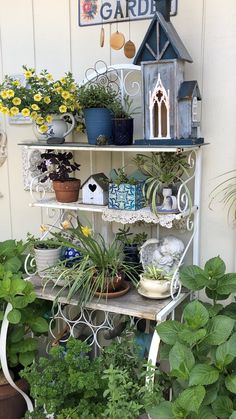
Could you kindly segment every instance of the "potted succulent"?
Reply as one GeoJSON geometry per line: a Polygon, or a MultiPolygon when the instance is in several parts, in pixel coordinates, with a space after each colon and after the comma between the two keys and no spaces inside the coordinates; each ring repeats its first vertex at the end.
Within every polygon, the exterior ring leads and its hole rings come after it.
{"type": "MultiPolygon", "coordinates": [[[[0,322],[0,327],[2,327],[2,322],[6,308],[10,302],[11,306],[6,318],[9,322],[6,345],[6,355],[8,367],[10,367],[10,374],[17,387],[24,392],[28,392],[28,383],[18,375],[21,368],[32,363],[37,352],[38,348],[38,341],[36,336],[48,332],[48,324],[43,315],[45,310],[45,306],[38,303],[33,289],[33,285],[28,281],[23,279],[23,254],[27,246],[20,241],[8,240],[0,243],[0,311],[1,315],[0,322]],[[34,332],[34,337],[31,336],[34,332]]],[[[23,398],[4,378],[3,372],[0,365],[0,414],[2,418],[6,418],[17,419],[23,416],[26,409],[26,405],[23,398]]],[[[4,357],[3,352],[0,357],[4,357]]]]}
{"type": "MultiPolygon", "coordinates": [[[[86,226],[82,226],[79,222],[78,226],[66,232],[71,233],[74,241],[76,237],[77,242],[72,245],[70,241],[55,232],[55,235],[63,246],[69,246],[74,248],[80,253],[81,257],[80,261],[69,268],[61,267],[62,273],[60,280],[64,280],[65,285],[59,293],[58,297],[65,288],[69,287],[67,298],[70,300],[74,294],[79,293],[79,300],[84,304],[91,299],[94,295],[109,298],[119,297],[129,291],[130,287],[124,280],[124,274],[136,285],[135,273],[135,269],[129,264],[125,262],[121,243],[114,239],[111,243],[106,243],[101,234],[92,234],[92,230],[86,226]]],[[[48,277],[50,277],[50,268],[48,271],[48,277]]]]}
{"type": "Polygon", "coordinates": [[[111,87],[107,86],[92,84],[88,84],[80,87],[78,94],[78,100],[83,110],[85,121],[85,125],[88,138],[88,142],[91,144],[96,144],[97,138],[101,135],[105,137],[108,143],[110,142],[112,137],[112,113],[110,109],[112,103],[117,100],[117,94],[111,87]]]}
{"type": "Polygon", "coordinates": [[[138,287],[138,292],[142,295],[148,298],[155,299],[160,299],[169,297],[171,294],[170,288],[172,276],[171,273],[168,273],[162,269],[158,268],[154,265],[146,267],[144,272],[140,274],[140,281],[138,287]]]}
{"type": "MultiPolygon", "coordinates": [[[[139,153],[133,160],[139,169],[146,177],[143,188],[143,194],[147,203],[149,203],[151,208],[154,213],[158,213],[158,207],[161,203],[163,188],[170,188],[173,195],[177,195],[179,185],[183,182],[183,177],[189,177],[189,173],[190,167],[185,155],[183,155],[172,153],[166,153],[163,152],[159,153],[152,153],[147,156],[139,153]]],[[[189,203],[191,203],[191,196],[186,186],[185,191],[188,195],[189,203]]]]}
{"type": "Polygon", "coordinates": [[[0,112],[15,118],[19,113],[24,117],[31,117],[35,123],[35,134],[40,139],[47,139],[50,137],[56,137],[63,138],[71,132],[76,125],[80,129],[82,119],[80,113],[80,106],[78,102],[78,86],[73,78],[72,73],[68,72],[63,77],[58,80],[54,80],[52,75],[45,69],[38,74],[36,74],[35,69],[23,66],[24,81],[17,80],[10,76],[6,76],[0,86],[0,112]],[[67,124],[69,121],[72,124],[69,130],[67,124]]]}
{"type": "Polygon", "coordinates": [[[124,168],[120,168],[117,170],[113,170],[111,178],[109,185],[108,208],[113,209],[134,211],[140,209],[144,206],[144,202],[142,190],[143,188],[143,182],[139,179],[134,176],[128,176],[125,172],[124,168]]]}
{"type": "Polygon", "coordinates": [[[44,175],[41,179],[42,184],[48,179],[52,180],[54,189],[56,196],[58,202],[66,203],[75,202],[78,200],[80,185],[81,184],[80,180],[70,176],[70,174],[77,170],[78,172],[80,169],[80,164],[71,161],[74,155],[70,152],[59,152],[57,153],[51,150],[47,150],[46,152],[41,154],[42,161],[37,167],[44,175]]]}
{"type": "Polygon", "coordinates": [[[50,267],[56,264],[60,258],[61,254],[61,247],[57,240],[53,237],[45,238],[37,238],[32,235],[28,234],[27,239],[27,245],[30,252],[34,255],[37,272],[38,275],[43,278],[46,275],[45,270],[50,267]]]}
{"type": "Polygon", "coordinates": [[[112,121],[112,142],[116,145],[131,145],[133,142],[133,136],[134,122],[133,115],[137,114],[138,107],[132,108],[133,101],[128,95],[124,95],[123,104],[121,99],[115,101],[111,104],[110,108],[113,114],[112,121]]]}

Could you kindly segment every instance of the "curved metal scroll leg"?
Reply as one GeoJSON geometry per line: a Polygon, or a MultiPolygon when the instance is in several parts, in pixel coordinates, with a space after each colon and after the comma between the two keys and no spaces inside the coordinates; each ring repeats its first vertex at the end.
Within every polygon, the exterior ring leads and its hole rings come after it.
{"type": "Polygon", "coordinates": [[[28,409],[31,413],[34,410],[33,405],[28,395],[25,393],[19,388],[17,386],[12,379],[8,369],[6,353],[6,344],[9,321],[7,320],[7,316],[10,311],[11,311],[12,307],[12,306],[9,302],[8,305],[7,305],[2,323],[0,334],[0,361],[3,372],[5,377],[8,382],[14,389],[20,393],[25,400],[28,409]]]}

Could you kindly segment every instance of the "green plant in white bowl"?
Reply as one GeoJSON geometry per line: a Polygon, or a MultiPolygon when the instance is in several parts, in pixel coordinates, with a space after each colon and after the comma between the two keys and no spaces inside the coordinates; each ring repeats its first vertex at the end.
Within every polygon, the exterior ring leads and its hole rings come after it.
{"type": "Polygon", "coordinates": [[[158,268],[154,265],[146,267],[144,272],[140,276],[140,281],[138,286],[138,290],[140,294],[148,298],[155,299],[160,299],[169,297],[171,294],[170,287],[171,289],[171,281],[172,277],[171,273],[166,273],[166,271],[162,269],[158,268]]]}

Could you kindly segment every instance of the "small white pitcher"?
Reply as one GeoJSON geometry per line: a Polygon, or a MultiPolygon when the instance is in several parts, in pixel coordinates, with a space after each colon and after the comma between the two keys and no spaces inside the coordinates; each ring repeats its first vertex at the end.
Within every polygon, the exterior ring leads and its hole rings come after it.
{"type": "Polygon", "coordinates": [[[37,138],[38,139],[42,140],[46,140],[49,138],[55,137],[59,138],[63,138],[70,134],[74,128],[75,126],[75,120],[74,116],[70,113],[65,113],[61,115],[55,115],[52,117],[52,121],[51,123],[47,123],[48,129],[45,133],[41,133],[39,130],[39,126],[35,123],[33,126],[34,132],[37,138]],[[66,116],[70,117],[71,121],[72,121],[70,124],[65,121],[64,118],[66,116]],[[69,129],[68,125],[70,125],[69,129]]]}
{"type": "Polygon", "coordinates": [[[162,210],[168,210],[166,211],[172,210],[176,210],[177,208],[177,200],[176,196],[172,195],[172,189],[170,188],[163,188],[162,193],[164,199],[162,205],[161,204],[162,210]]]}

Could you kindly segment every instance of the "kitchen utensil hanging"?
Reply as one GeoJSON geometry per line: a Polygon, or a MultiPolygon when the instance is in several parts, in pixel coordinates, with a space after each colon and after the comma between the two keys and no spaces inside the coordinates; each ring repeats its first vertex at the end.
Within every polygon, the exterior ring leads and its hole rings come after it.
{"type": "Polygon", "coordinates": [[[124,46],[125,42],[125,38],[123,34],[124,33],[119,32],[118,29],[118,21],[116,24],[116,32],[112,33],[110,37],[110,44],[111,48],[115,50],[119,50],[124,46]]]}
{"type": "Polygon", "coordinates": [[[131,41],[131,31],[130,24],[131,26],[130,19],[130,15],[129,17],[129,39],[124,45],[124,55],[128,58],[133,58],[135,55],[136,51],[136,47],[133,41],[131,41]]]}

